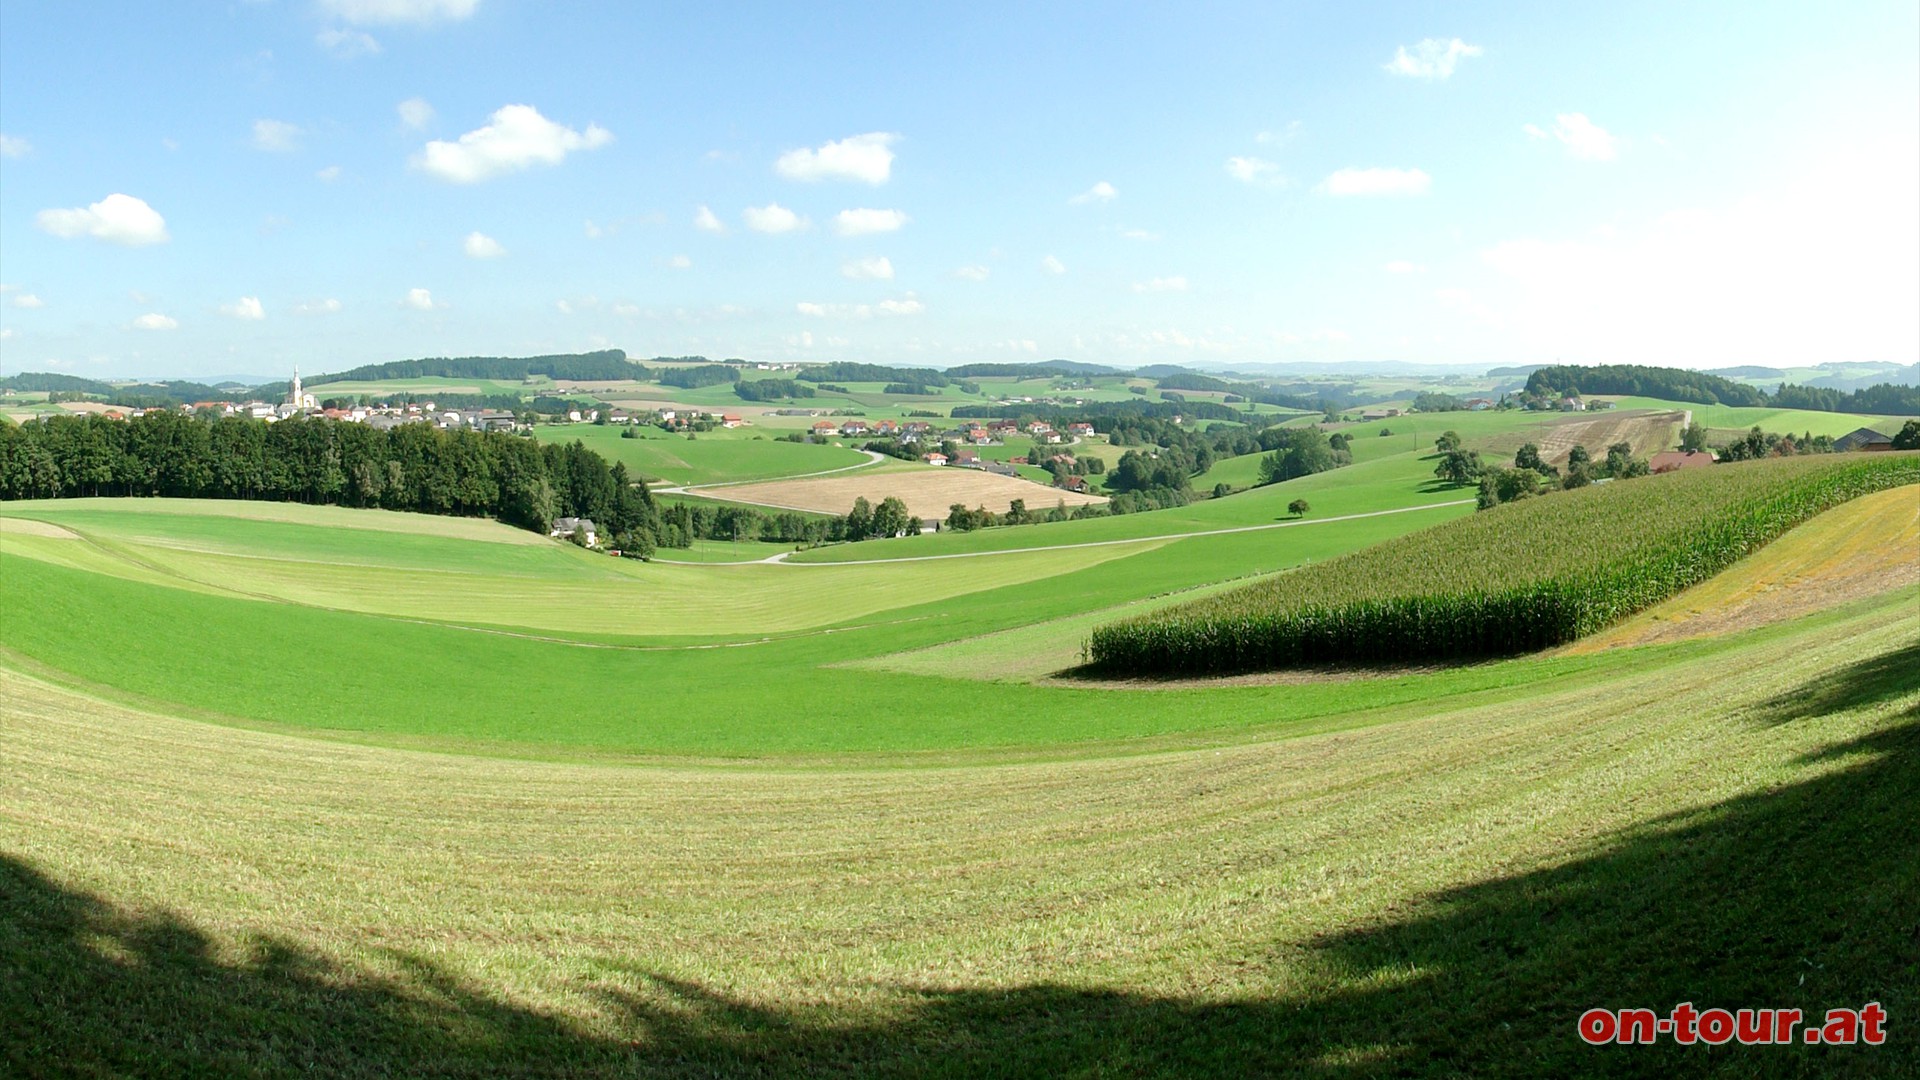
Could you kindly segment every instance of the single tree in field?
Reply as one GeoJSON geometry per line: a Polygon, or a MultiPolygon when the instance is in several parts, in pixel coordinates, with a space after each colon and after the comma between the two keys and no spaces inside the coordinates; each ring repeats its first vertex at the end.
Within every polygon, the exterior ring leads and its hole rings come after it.
{"type": "Polygon", "coordinates": [[[1920,449],[1920,420],[1908,420],[1903,425],[1901,429],[1894,437],[1892,443],[1893,448],[1897,450],[1909,450],[1920,449]]]}
{"type": "Polygon", "coordinates": [[[890,496],[885,498],[873,512],[869,535],[878,538],[888,538],[900,535],[907,530],[909,517],[905,504],[899,498],[890,496]]]}
{"type": "Polygon", "coordinates": [[[1583,445],[1576,444],[1570,451],[1568,462],[1569,469],[1581,468],[1590,465],[1592,461],[1591,455],[1583,445]]]}
{"type": "Polygon", "coordinates": [[[1457,451],[1461,448],[1461,439],[1457,432],[1450,430],[1443,433],[1436,441],[1436,450],[1442,454],[1448,454],[1457,451]]]}
{"type": "Polygon", "coordinates": [[[1288,505],[1288,510],[1290,514],[1296,517],[1301,517],[1308,513],[1310,508],[1308,501],[1304,499],[1294,499],[1288,505]]]}
{"type": "Polygon", "coordinates": [[[845,520],[846,537],[850,540],[862,540],[870,536],[873,523],[873,513],[871,505],[865,497],[858,497],[845,520]]]}
{"type": "Polygon", "coordinates": [[[1464,451],[1456,447],[1447,453],[1434,471],[1436,476],[1455,486],[1463,486],[1477,479],[1483,468],[1477,451],[1464,451]]]}
{"type": "Polygon", "coordinates": [[[1707,446],[1707,429],[1696,420],[1688,424],[1682,433],[1680,447],[1683,452],[1697,452],[1705,450],[1707,446]]]}
{"type": "Polygon", "coordinates": [[[1540,455],[1538,446],[1531,442],[1523,445],[1515,455],[1514,470],[1529,470],[1541,476],[1558,476],[1558,470],[1544,462],[1540,455]]]}

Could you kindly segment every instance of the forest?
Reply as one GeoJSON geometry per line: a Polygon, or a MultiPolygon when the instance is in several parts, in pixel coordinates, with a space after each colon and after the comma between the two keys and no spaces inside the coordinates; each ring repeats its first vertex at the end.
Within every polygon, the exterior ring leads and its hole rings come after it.
{"type": "Polygon", "coordinates": [[[585,517],[596,522],[617,547],[650,551],[659,533],[659,512],[643,483],[578,443],[544,445],[510,434],[440,429],[426,423],[408,423],[383,431],[357,423],[298,417],[273,423],[234,416],[210,420],[159,409],[131,420],[61,415],[18,425],[0,423],[0,500],[100,496],[154,496],[299,502],[491,518],[544,534],[555,516],[585,517]]]}

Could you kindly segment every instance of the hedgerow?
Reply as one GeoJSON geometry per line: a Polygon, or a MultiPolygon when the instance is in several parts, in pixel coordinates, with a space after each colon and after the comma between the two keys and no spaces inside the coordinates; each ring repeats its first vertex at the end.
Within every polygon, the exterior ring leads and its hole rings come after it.
{"type": "Polygon", "coordinates": [[[1920,481],[1920,455],[1902,453],[1750,462],[1589,487],[1508,504],[1232,592],[1095,630],[1086,652],[1095,668],[1120,675],[1202,675],[1333,664],[1372,665],[1513,655],[1571,642],[1704,580],[1827,508],[1868,493],[1920,481]]]}

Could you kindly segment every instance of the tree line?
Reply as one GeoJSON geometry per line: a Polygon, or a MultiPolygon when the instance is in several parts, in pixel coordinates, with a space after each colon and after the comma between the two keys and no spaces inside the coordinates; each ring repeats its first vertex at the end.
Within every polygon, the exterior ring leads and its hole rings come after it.
{"type": "Polygon", "coordinates": [[[274,423],[235,416],[208,420],[165,409],[125,421],[95,416],[57,416],[22,424],[0,423],[0,499],[135,496],[283,501],[491,518],[545,534],[556,517],[591,518],[616,547],[649,553],[659,536],[659,511],[646,487],[620,463],[611,464],[581,444],[544,444],[506,433],[440,429],[425,423],[407,423],[382,431],[363,424],[299,416],[274,423]]]}
{"type": "Polygon", "coordinates": [[[1524,392],[1530,397],[1547,399],[1584,394],[1640,396],[1692,403],[1753,407],[1764,406],[1862,414],[1920,415],[1920,387],[1882,384],[1850,392],[1784,384],[1771,396],[1761,389],[1704,372],[1636,365],[1555,365],[1538,368],[1529,375],[1524,392]]]}

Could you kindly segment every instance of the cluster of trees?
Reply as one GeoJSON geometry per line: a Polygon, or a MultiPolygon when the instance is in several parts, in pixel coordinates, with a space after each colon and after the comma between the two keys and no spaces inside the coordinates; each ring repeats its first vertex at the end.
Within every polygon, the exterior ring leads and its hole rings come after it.
{"type": "Polygon", "coordinates": [[[975,363],[947,368],[945,374],[952,379],[1071,377],[1079,377],[1124,374],[1120,369],[1095,364],[1062,360],[1025,363],[975,363]]]}
{"type": "MultiPolygon", "coordinates": [[[[1791,435],[1766,432],[1756,425],[1743,436],[1712,448],[1722,462],[1753,460],[1776,456],[1791,456],[1815,453],[1832,453],[1834,440],[1830,436],[1805,433],[1798,437],[1791,435]]],[[[1707,431],[1695,422],[1683,433],[1682,450],[1698,450],[1706,448],[1707,431]]],[[[1910,422],[1910,426],[1920,427],[1910,422]]]]}
{"type": "Polygon", "coordinates": [[[1772,396],[1761,389],[1704,372],[1634,365],[1554,365],[1538,368],[1529,375],[1524,393],[1531,402],[1549,400],[1572,394],[1631,395],[1694,403],[1740,406],[1767,406],[1865,414],[1920,415],[1920,387],[1881,384],[1849,392],[1784,383],[1772,396]]]}
{"type": "Polygon", "coordinates": [[[1920,415],[1920,387],[1883,383],[1848,392],[1839,390],[1783,383],[1772,397],[1771,403],[1776,407],[1864,414],[1903,415],[1920,415]]]}
{"type": "Polygon", "coordinates": [[[661,547],[688,547],[696,538],[739,542],[760,541],[810,546],[824,543],[863,540],[919,534],[924,522],[909,513],[901,499],[887,496],[877,506],[859,497],[847,515],[837,516],[788,511],[768,513],[749,506],[672,502],[661,509],[658,536],[661,547]]]}
{"type": "Polygon", "coordinates": [[[800,369],[797,378],[812,382],[865,382],[898,383],[924,387],[943,387],[950,384],[950,374],[929,368],[898,367],[850,362],[839,361],[800,369]]]}
{"type": "Polygon", "coordinates": [[[1646,460],[1634,457],[1630,443],[1622,442],[1610,445],[1603,460],[1595,461],[1585,446],[1577,445],[1570,450],[1565,472],[1543,460],[1537,444],[1528,443],[1519,448],[1510,469],[1482,462],[1479,452],[1465,449],[1457,432],[1447,431],[1435,441],[1440,460],[1433,473],[1444,482],[1457,487],[1478,483],[1478,506],[1482,509],[1555,490],[1578,488],[1601,478],[1625,479],[1648,475],[1649,469],[1646,460]]]}
{"type": "Polygon", "coordinates": [[[983,507],[968,509],[964,504],[956,503],[951,505],[945,528],[960,531],[970,531],[990,527],[1044,523],[1108,516],[1107,509],[1094,505],[1084,505],[1069,511],[1062,502],[1044,512],[1029,510],[1023,499],[1011,500],[1007,513],[998,514],[983,507]]]}
{"type": "Polygon", "coordinates": [[[903,396],[936,396],[940,392],[935,384],[894,382],[886,384],[883,390],[884,394],[903,396]]]}
{"type": "Polygon", "coordinates": [[[684,389],[693,389],[739,381],[741,369],[735,366],[712,364],[700,364],[684,367],[667,368],[651,371],[642,367],[639,374],[630,377],[684,389]]]}
{"type": "Polygon", "coordinates": [[[432,377],[513,381],[535,376],[582,381],[614,381],[646,378],[646,369],[630,361],[622,349],[610,349],[579,354],[558,354],[517,358],[476,356],[452,358],[440,357],[395,361],[358,367],[346,371],[315,376],[305,381],[310,385],[332,383],[432,377]]]}
{"type": "Polygon", "coordinates": [[[771,401],[795,398],[810,398],[816,395],[815,389],[791,379],[766,379],[749,381],[745,380],[734,383],[734,391],[741,399],[749,401],[771,401]]]}
{"type": "Polygon", "coordinates": [[[1316,426],[1291,428],[1270,428],[1260,434],[1276,436],[1276,443],[1270,453],[1261,460],[1259,484],[1263,485],[1293,479],[1334,469],[1351,463],[1350,441],[1344,433],[1336,433],[1330,437],[1316,426]]]}
{"type": "Polygon", "coordinates": [[[1464,401],[1453,395],[1437,392],[1423,392],[1416,395],[1412,403],[1412,409],[1421,412],[1440,412],[1461,411],[1466,408],[1464,401]]]}
{"type": "Polygon", "coordinates": [[[544,533],[556,516],[591,518],[618,547],[650,552],[658,534],[658,511],[645,487],[619,463],[610,464],[580,443],[543,445],[507,434],[440,429],[428,424],[403,424],[382,432],[362,424],[296,417],[273,424],[235,416],[210,421],[163,409],[125,422],[97,417],[53,417],[17,425],[0,423],[0,499],[94,496],[157,496],[286,501],[487,517],[544,533]]]}

